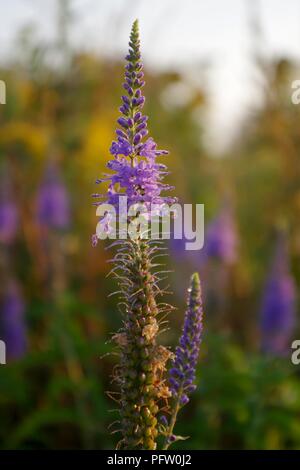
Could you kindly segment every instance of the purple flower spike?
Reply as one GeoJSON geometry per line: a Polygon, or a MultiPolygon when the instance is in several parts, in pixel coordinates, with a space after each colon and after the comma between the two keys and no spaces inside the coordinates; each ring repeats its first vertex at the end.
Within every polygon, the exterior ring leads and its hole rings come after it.
{"type": "Polygon", "coordinates": [[[278,238],[276,250],[270,274],[267,280],[263,296],[261,314],[262,349],[266,352],[273,354],[280,355],[287,353],[290,347],[290,341],[291,335],[295,326],[296,304],[295,305],[296,291],[295,284],[290,272],[286,241],[284,235],[280,234],[278,238]]]}
{"type": "Polygon", "coordinates": [[[120,109],[122,115],[117,121],[121,128],[116,130],[117,140],[112,143],[110,151],[114,158],[107,163],[107,167],[115,173],[111,175],[106,175],[105,181],[109,181],[109,189],[103,202],[113,205],[118,213],[119,205],[119,196],[127,196],[128,207],[142,202],[149,211],[152,203],[162,207],[164,203],[176,202],[176,198],[163,196],[162,192],[172,189],[162,182],[166,172],[162,165],[156,162],[156,158],[162,155],[166,155],[168,152],[157,149],[157,145],[152,138],[145,139],[147,133],[147,116],[143,116],[142,111],[145,99],[142,93],[143,82],[139,80],[143,75],[141,71],[143,66],[140,60],[140,43],[137,23],[134,23],[131,35],[129,54],[125,57],[129,64],[126,65],[125,80],[123,87],[128,93],[122,96],[123,104],[120,109]]]}
{"type": "MultiPolygon", "coordinates": [[[[120,240],[114,243],[117,253],[113,260],[114,266],[112,273],[117,279],[121,299],[124,306],[122,328],[113,337],[120,354],[120,366],[114,374],[114,381],[118,384],[120,391],[120,429],[122,437],[118,444],[119,449],[134,450],[132,449],[156,450],[159,433],[165,432],[158,420],[161,414],[168,413],[168,399],[171,395],[167,382],[167,363],[173,356],[172,352],[157,342],[160,324],[157,318],[161,313],[165,314],[172,309],[168,304],[157,303],[156,299],[161,293],[159,287],[159,274],[152,269],[158,265],[153,261],[160,249],[153,241],[143,237],[142,229],[138,229],[139,235],[136,239],[120,240]]],[[[100,221],[100,226],[105,233],[109,233],[109,223],[117,215],[123,215],[119,197],[126,196],[128,208],[135,204],[144,204],[148,217],[153,209],[152,204],[156,204],[156,209],[161,209],[160,205],[176,200],[173,198],[162,196],[162,192],[169,190],[170,186],[161,183],[167,171],[164,165],[156,162],[156,158],[167,153],[158,149],[153,139],[145,140],[147,121],[141,110],[144,103],[141,88],[142,84],[139,80],[142,68],[141,60],[138,22],[135,21],[131,30],[125,77],[124,89],[128,92],[122,98],[121,112],[126,111],[117,121],[122,128],[116,131],[117,139],[112,143],[110,151],[113,156],[106,165],[113,174],[105,175],[99,182],[109,181],[109,188],[100,203],[108,203],[116,209],[116,213],[108,208],[100,221]]],[[[130,222],[135,217],[127,216],[130,222]]],[[[95,245],[97,234],[92,239],[95,245]]]]}
{"type": "Polygon", "coordinates": [[[204,252],[204,256],[209,257],[216,258],[225,263],[230,264],[234,263],[237,257],[237,236],[235,224],[231,208],[227,205],[224,205],[219,214],[210,223],[207,230],[204,252]]]}
{"type": "Polygon", "coordinates": [[[169,372],[169,383],[172,399],[171,415],[165,435],[165,442],[163,448],[165,451],[175,441],[181,436],[175,436],[173,432],[179,410],[189,402],[189,395],[195,391],[196,387],[194,383],[197,363],[200,347],[203,325],[202,326],[203,314],[199,275],[195,272],[191,278],[188,292],[187,307],[181,337],[175,351],[175,357],[172,362],[169,372]]]}
{"type": "Polygon", "coordinates": [[[193,384],[195,377],[196,366],[198,358],[202,332],[202,323],[203,313],[201,299],[201,293],[199,276],[196,272],[191,278],[190,287],[188,291],[188,300],[182,334],[179,341],[179,345],[176,349],[175,358],[169,372],[170,376],[169,382],[172,395],[178,403],[182,406],[189,402],[188,395],[194,391],[196,387],[193,384]]]}
{"type": "Polygon", "coordinates": [[[26,335],[26,329],[24,321],[24,317],[25,305],[17,283],[13,280],[9,282],[1,302],[0,319],[1,330],[6,346],[8,359],[18,359],[24,356],[26,349],[27,340],[26,335]]]}
{"type": "Polygon", "coordinates": [[[67,228],[70,222],[70,210],[68,193],[61,179],[56,167],[52,165],[49,165],[41,185],[38,192],[37,203],[37,217],[40,224],[44,226],[59,229],[67,228]]]}

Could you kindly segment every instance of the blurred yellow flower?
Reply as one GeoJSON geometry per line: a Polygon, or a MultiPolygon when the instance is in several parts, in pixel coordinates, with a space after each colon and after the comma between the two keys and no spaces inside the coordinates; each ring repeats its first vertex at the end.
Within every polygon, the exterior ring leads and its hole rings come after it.
{"type": "Polygon", "coordinates": [[[34,157],[40,158],[44,156],[46,151],[47,145],[47,140],[46,133],[43,129],[29,123],[15,121],[6,124],[0,128],[0,145],[8,150],[16,145],[20,145],[24,147],[27,152],[34,157]]]}
{"type": "Polygon", "coordinates": [[[105,168],[105,163],[109,157],[109,149],[113,136],[113,128],[114,120],[106,115],[101,117],[92,118],[87,129],[85,137],[81,151],[79,155],[79,162],[88,178],[96,179],[96,178],[105,168]]]}

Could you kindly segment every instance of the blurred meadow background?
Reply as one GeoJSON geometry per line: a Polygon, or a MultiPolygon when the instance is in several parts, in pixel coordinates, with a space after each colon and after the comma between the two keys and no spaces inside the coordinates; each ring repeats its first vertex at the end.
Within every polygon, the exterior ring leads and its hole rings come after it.
{"type": "Polygon", "coordinates": [[[115,389],[110,379],[116,360],[110,339],[121,323],[115,297],[108,296],[117,286],[108,276],[110,253],[102,242],[92,249],[91,238],[97,222],[91,195],[96,189],[95,181],[105,169],[120,104],[124,62],[131,22],[139,17],[146,76],[146,108],[150,130],[160,147],[171,150],[166,162],[172,172],[169,179],[182,203],[205,203],[205,247],[199,252],[185,252],[182,242],[169,242],[172,300],[178,309],[168,317],[173,328],[164,334],[163,342],[174,345],[182,321],[188,275],[197,269],[202,280],[205,311],[205,331],[198,374],[199,387],[179,419],[178,433],[191,436],[178,447],[188,449],[300,449],[300,366],[291,365],[291,342],[299,337],[300,231],[300,106],[291,104],[292,81],[300,78],[300,4],[295,0],[260,0],[195,1],[156,0],[12,0],[0,6],[4,23],[1,28],[0,79],[6,82],[6,104],[0,105],[0,338],[7,343],[7,365],[0,365],[0,447],[6,449],[113,448],[118,437],[110,434],[109,424],[117,418],[114,401],[106,393],[115,389]]]}

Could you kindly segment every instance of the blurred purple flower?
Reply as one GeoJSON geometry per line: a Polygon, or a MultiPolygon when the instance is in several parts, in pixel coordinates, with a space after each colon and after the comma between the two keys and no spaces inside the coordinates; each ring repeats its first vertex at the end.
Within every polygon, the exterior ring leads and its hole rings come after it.
{"type": "Polygon", "coordinates": [[[9,180],[1,177],[0,209],[0,243],[10,244],[14,241],[17,232],[19,219],[18,216],[18,210],[12,195],[9,180]]]}
{"type": "Polygon", "coordinates": [[[184,236],[180,239],[175,239],[173,235],[172,237],[171,235],[169,243],[171,254],[177,261],[185,261],[187,256],[187,255],[192,252],[185,249],[185,245],[186,241],[184,236]]]}
{"type": "Polygon", "coordinates": [[[7,352],[7,358],[16,359],[23,357],[26,351],[27,340],[26,335],[26,329],[24,320],[25,304],[18,285],[16,281],[10,280],[1,301],[0,322],[2,334],[2,338],[6,344],[7,352]]]}
{"type": "Polygon", "coordinates": [[[70,222],[70,210],[69,197],[65,186],[59,174],[57,167],[52,164],[47,167],[43,181],[39,189],[37,199],[37,217],[40,224],[52,228],[62,229],[67,228],[70,222]]]}
{"type": "Polygon", "coordinates": [[[227,205],[224,205],[219,214],[212,220],[208,226],[206,233],[204,245],[203,255],[205,258],[214,258],[218,259],[226,264],[231,264],[235,262],[237,257],[237,233],[232,211],[227,205]]]}
{"type": "Polygon", "coordinates": [[[276,250],[269,276],[267,280],[262,301],[261,316],[262,350],[275,354],[283,354],[288,351],[290,346],[289,342],[295,325],[296,290],[294,281],[291,275],[286,243],[284,236],[280,235],[277,242],[276,250]]]}
{"type": "MultiPolygon", "coordinates": [[[[171,228],[169,244],[170,253],[172,257],[176,262],[183,263],[190,267],[193,266],[193,269],[197,269],[199,266],[199,258],[198,253],[201,258],[202,249],[200,252],[198,251],[190,250],[186,249],[186,244],[189,244],[196,239],[190,239],[185,236],[185,228],[182,220],[181,233],[181,238],[175,238],[175,227],[171,228]]],[[[180,234],[177,235],[180,236],[180,234]]]]}
{"type": "Polygon", "coordinates": [[[185,245],[189,241],[183,234],[182,239],[176,239],[172,236],[169,243],[172,256],[179,262],[184,262],[190,264],[196,269],[199,267],[199,262],[202,266],[206,264],[210,258],[218,259],[225,264],[233,264],[237,257],[237,249],[238,241],[235,223],[231,208],[227,205],[224,206],[219,213],[208,225],[206,230],[203,249],[200,249],[199,256],[195,256],[195,252],[191,250],[186,250],[185,245]]]}

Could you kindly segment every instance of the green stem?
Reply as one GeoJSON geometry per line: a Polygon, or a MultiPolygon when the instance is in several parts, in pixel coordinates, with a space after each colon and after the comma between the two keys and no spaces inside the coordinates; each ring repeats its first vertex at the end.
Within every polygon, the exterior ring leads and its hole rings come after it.
{"type": "Polygon", "coordinates": [[[173,434],[173,431],[177,420],[177,416],[180,409],[180,401],[182,393],[182,387],[180,387],[178,394],[173,407],[173,411],[170,422],[165,439],[164,446],[163,444],[162,450],[167,450],[172,443],[171,441],[170,443],[170,438],[173,434]]]}

